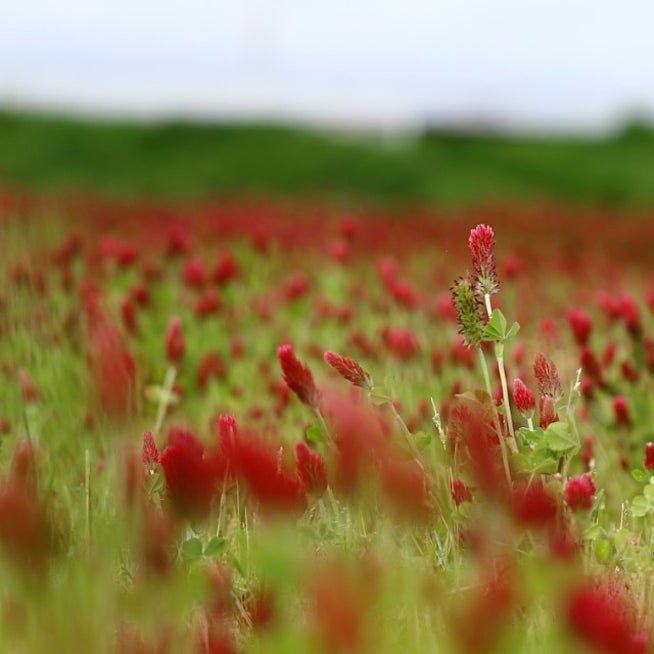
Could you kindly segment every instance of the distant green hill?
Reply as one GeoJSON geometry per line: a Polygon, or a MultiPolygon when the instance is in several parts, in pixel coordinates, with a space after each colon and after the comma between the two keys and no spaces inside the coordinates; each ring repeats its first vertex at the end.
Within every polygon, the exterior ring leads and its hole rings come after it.
{"type": "Polygon", "coordinates": [[[326,195],[335,199],[360,199],[387,202],[432,202],[449,204],[512,199],[562,199],[580,203],[619,206],[654,206],[654,132],[645,126],[635,124],[610,137],[596,140],[578,137],[543,138],[461,134],[433,131],[407,136],[388,137],[336,133],[278,126],[202,124],[176,122],[153,124],[95,121],[0,111],[0,185],[14,184],[41,191],[83,190],[125,197],[185,198],[248,193],[267,195],[326,195]]]}

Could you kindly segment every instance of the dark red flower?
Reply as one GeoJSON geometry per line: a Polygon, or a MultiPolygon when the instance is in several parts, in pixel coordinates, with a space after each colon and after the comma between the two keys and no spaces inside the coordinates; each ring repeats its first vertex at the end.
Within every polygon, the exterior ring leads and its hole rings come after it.
{"type": "Polygon", "coordinates": [[[222,379],[225,377],[226,369],[224,362],[218,353],[213,352],[209,352],[202,357],[198,363],[196,378],[196,383],[199,389],[203,391],[205,390],[211,378],[222,379]]]}
{"type": "Polygon", "coordinates": [[[646,469],[650,470],[654,468],[654,442],[648,442],[645,446],[644,450],[645,456],[644,460],[644,464],[643,464],[646,469]]]}
{"type": "Polygon", "coordinates": [[[152,434],[150,431],[144,431],[142,438],[142,461],[148,472],[151,472],[159,462],[160,455],[152,434]]]}
{"type": "Polygon", "coordinates": [[[17,373],[18,381],[23,402],[27,403],[27,404],[36,402],[40,399],[40,394],[28,371],[24,369],[20,369],[17,373]]]}
{"type": "Polygon", "coordinates": [[[216,291],[212,288],[205,290],[197,300],[194,307],[194,312],[197,317],[201,319],[219,312],[222,307],[222,302],[216,291]]]}
{"type": "Polygon", "coordinates": [[[182,277],[183,281],[187,286],[194,287],[199,287],[203,286],[206,280],[206,273],[204,263],[197,257],[186,259],[182,271],[182,277]]]}
{"type": "Polygon", "coordinates": [[[10,482],[0,487],[0,547],[10,558],[27,572],[43,573],[48,563],[53,546],[53,535],[50,523],[47,515],[32,491],[25,486],[15,482],[10,482]]]}
{"type": "Polygon", "coordinates": [[[123,325],[126,331],[131,334],[135,334],[137,331],[137,327],[136,314],[134,304],[130,298],[126,298],[120,305],[120,312],[123,325]]]}
{"type": "Polygon", "coordinates": [[[537,353],[534,359],[533,370],[537,383],[539,392],[541,396],[546,396],[558,400],[561,396],[561,383],[557,368],[553,362],[547,360],[543,353],[537,353]]]}
{"type": "Polygon", "coordinates": [[[464,502],[472,502],[472,494],[469,488],[459,479],[453,478],[450,483],[450,494],[452,499],[456,506],[457,506],[464,502]]]}
{"type": "Polygon", "coordinates": [[[588,346],[585,345],[581,347],[580,356],[580,365],[584,374],[588,376],[592,381],[600,385],[603,385],[601,365],[594,353],[588,346]]]}
{"type": "Polygon", "coordinates": [[[545,429],[551,424],[559,420],[557,413],[554,406],[554,402],[552,398],[548,396],[542,396],[539,400],[539,426],[541,429],[545,429]]]}
{"type": "Polygon", "coordinates": [[[629,408],[626,397],[622,396],[616,396],[612,398],[612,405],[616,426],[629,427],[631,423],[629,408]]]}
{"type": "Polygon", "coordinates": [[[174,363],[180,362],[184,355],[185,349],[185,340],[182,331],[181,318],[174,316],[170,319],[165,338],[165,349],[167,358],[169,362],[174,363]]]}

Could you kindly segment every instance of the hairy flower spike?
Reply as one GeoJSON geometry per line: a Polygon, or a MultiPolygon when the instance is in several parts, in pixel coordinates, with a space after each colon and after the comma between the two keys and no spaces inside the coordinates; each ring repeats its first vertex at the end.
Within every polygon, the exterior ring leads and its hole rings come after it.
{"type": "Polygon", "coordinates": [[[499,290],[494,249],[494,233],[492,228],[487,225],[479,224],[471,231],[469,239],[469,247],[472,254],[472,262],[475,278],[475,293],[480,296],[496,294],[499,290]]]}
{"type": "Polygon", "coordinates": [[[459,332],[463,337],[467,346],[477,346],[482,341],[483,335],[483,324],[481,314],[481,306],[473,288],[472,282],[469,276],[457,278],[451,288],[452,300],[456,311],[459,328],[459,332]]]}
{"type": "Polygon", "coordinates": [[[554,402],[552,398],[548,396],[541,396],[539,400],[539,426],[541,429],[545,429],[551,424],[559,420],[558,415],[554,406],[554,402]]]}
{"type": "Polygon", "coordinates": [[[323,357],[326,362],[339,373],[339,375],[356,386],[369,390],[372,388],[372,381],[370,375],[355,361],[349,358],[330,351],[326,351],[323,357]]]}
{"type": "Polygon", "coordinates": [[[317,408],[319,397],[319,392],[316,386],[310,369],[302,364],[297,358],[294,352],[293,347],[289,344],[285,344],[278,347],[277,352],[277,357],[283,372],[284,380],[290,389],[295,392],[300,401],[311,408],[317,408]]]}
{"type": "Polygon", "coordinates": [[[535,409],[535,398],[532,392],[529,390],[521,379],[517,378],[514,381],[513,396],[517,409],[524,417],[528,418],[532,417],[535,409]]]}
{"type": "Polygon", "coordinates": [[[322,457],[318,453],[313,451],[303,442],[298,442],[295,447],[295,459],[298,476],[307,492],[313,493],[320,498],[327,488],[327,481],[325,469],[325,463],[322,457]]]}
{"type": "Polygon", "coordinates": [[[543,353],[539,353],[535,355],[533,367],[534,373],[537,383],[539,392],[541,396],[545,396],[557,400],[561,397],[561,383],[557,368],[552,361],[548,361],[543,353]]]}
{"type": "Polygon", "coordinates": [[[144,431],[142,438],[142,461],[148,472],[152,472],[158,463],[160,455],[152,434],[150,431],[144,431]]]}

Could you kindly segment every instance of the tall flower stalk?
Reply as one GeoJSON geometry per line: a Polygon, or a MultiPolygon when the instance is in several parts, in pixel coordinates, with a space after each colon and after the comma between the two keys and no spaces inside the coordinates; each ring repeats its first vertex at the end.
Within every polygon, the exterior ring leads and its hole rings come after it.
{"type": "MultiPolygon", "coordinates": [[[[451,289],[453,303],[456,310],[459,326],[459,331],[468,347],[474,347],[478,355],[487,393],[492,398],[492,390],[489,371],[485,357],[481,347],[484,337],[483,308],[480,303],[476,290],[476,285],[471,275],[467,275],[456,279],[451,289]]],[[[507,480],[510,485],[511,477],[508,459],[508,454],[497,412],[493,411],[493,416],[500,445],[503,463],[507,480]]]]}
{"type": "MultiPolygon", "coordinates": [[[[469,246],[472,256],[472,262],[474,273],[474,290],[478,297],[482,297],[489,322],[493,316],[493,310],[490,296],[499,293],[494,246],[494,233],[491,227],[486,225],[479,225],[470,231],[469,246]]],[[[510,437],[510,444],[513,451],[517,451],[514,428],[510,406],[508,387],[504,362],[504,342],[509,335],[503,328],[499,338],[495,338],[494,348],[500,379],[505,419],[510,437]]]]}

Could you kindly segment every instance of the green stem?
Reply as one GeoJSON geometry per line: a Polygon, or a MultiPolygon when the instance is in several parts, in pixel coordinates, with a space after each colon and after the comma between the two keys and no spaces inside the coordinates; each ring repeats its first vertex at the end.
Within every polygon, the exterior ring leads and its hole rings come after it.
{"type": "Polygon", "coordinates": [[[494,402],[492,398],[492,391],[487,363],[482,350],[480,346],[476,346],[483,374],[487,392],[489,396],[490,400],[493,404],[493,417],[498,437],[505,472],[508,484],[511,486],[512,482],[508,459],[508,453],[506,447],[505,439],[503,434],[497,412],[494,406],[494,402]]]}
{"type": "Polygon", "coordinates": [[[90,555],[91,549],[91,535],[92,531],[91,522],[91,458],[89,449],[85,449],[85,524],[87,551],[87,555],[90,555]]]}
{"type": "Polygon", "coordinates": [[[509,442],[512,449],[516,454],[517,448],[515,440],[515,435],[508,392],[508,386],[504,364],[503,353],[500,353],[503,348],[503,343],[496,343],[496,356],[502,389],[503,403],[505,415],[509,432],[511,438],[509,442]]]}
{"type": "Polygon", "coordinates": [[[175,366],[171,366],[167,369],[165,377],[162,396],[158,408],[155,424],[153,430],[153,436],[156,437],[162,426],[169,403],[169,398],[172,391],[177,373],[175,366]]]}
{"type": "MultiPolygon", "coordinates": [[[[504,366],[503,354],[504,342],[500,341],[495,343],[495,355],[498,366],[502,391],[503,405],[506,421],[510,437],[509,443],[513,453],[517,453],[517,448],[508,393],[508,387],[506,378],[506,374],[504,366]]],[[[488,317],[490,318],[492,314],[492,308],[490,296],[487,292],[484,296],[484,302],[488,317]]]]}

